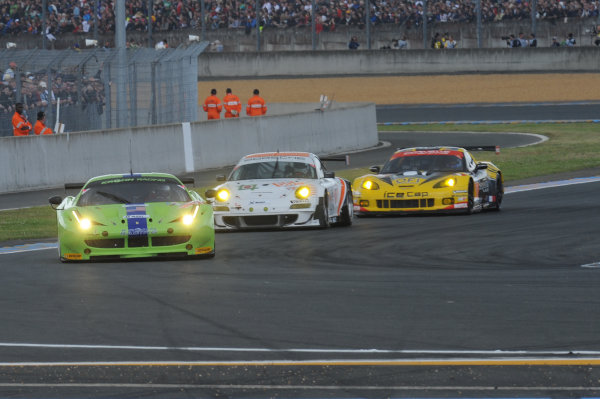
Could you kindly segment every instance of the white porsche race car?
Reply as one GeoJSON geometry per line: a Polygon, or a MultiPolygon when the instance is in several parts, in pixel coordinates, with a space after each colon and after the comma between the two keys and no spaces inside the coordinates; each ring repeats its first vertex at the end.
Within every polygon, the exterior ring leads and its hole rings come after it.
{"type": "Polygon", "coordinates": [[[306,152],[271,152],[247,155],[240,160],[228,177],[218,175],[217,180],[226,181],[214,189],[205,191],[206,197],[212,202],[215,222],[215,230],[228,230],[274,228],[317,227],[327,228],[331,225],[348,226],[352,224],[353,214],[353,203],[351,185],[349,181],[335,176],[334,172],[328,172],[322,161],[332,160],[341,161],[347,158],[325,158],[321,159],[314,154],[306,152]]]}

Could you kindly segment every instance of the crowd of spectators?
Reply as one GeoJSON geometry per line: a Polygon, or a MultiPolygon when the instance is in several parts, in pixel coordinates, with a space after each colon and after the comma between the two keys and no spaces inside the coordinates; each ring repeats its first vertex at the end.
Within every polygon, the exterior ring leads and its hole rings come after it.
{"type": "MultiPolygon", "coordinates": [[[[67,112],[71,109],[77,113],[92,113],[99,116],[103,113],[105,92],[104,85],[98,73],[92,77],[85,77],[78,82],[76,74],[58,74],[54,76],[49,89],[46,74],[19,70],[15,62],[10,62],[8,67],[0,73],[0,120],[5,121],[10,119],[15,111],[19,89],[20,91],[20,101],[24,106],[24,111],[31,121],[40,110],[49,113],[49,107],[55,107],[58,99],[60,98],[61,112],[67,112]],[[17,79],[20,79],[20,85],[18,85],[17,79]]],[[[6,122],[3,122],[4,127],[8,126],[6,122]]]]}
{"type": "MultiPolygon", "coordinates": [[[[309,26],[311,22],[311,0],[260,0],[260,9],[257,14],[254,0],[205,0],[205,22],[208,29],[243,28],[248,32],[258,24],[262,28],[285,28],[309,26]]],[[[46,36],[51,40],[63,33],[89,32],[94,29],[94,16],[95,0],[48,0],[46,36]]],[[[42,34],[42,0],[0,0],[0,35],[42,34]]],[[[153,31],[167,31],[201,27],[201,2],[196,0],[154,0],[151,21],[153,31]]],[[[365,0],[317,0],[316,19],[317,32],[335,30],[336,26],[344,25],[361,27],[365,25],[365,0]]],[[[373,24],[398,24],[407,29],[422,24],[423,0],[370,0],[370,18],[373,24]]],[[[541,20],[563,20],[567,18],[599,17],[600,0],[537,0],[537,18],[541,20]]],[[[469,0],[430,0],[426,2],[428,19],[432,22],[473,22],[476,16],[476,2],[469,0]]],[[[481,0],[483,22],[530,19],[531,3],[527,0],[481,0]]],[[[148,0],[126,0],[127,30],[146,31],[148,27],[148,0]]],[[[100,0],[96,13],[98,24],[97,29],[100,34],[115,32],[114,1],[100,0]]]]}

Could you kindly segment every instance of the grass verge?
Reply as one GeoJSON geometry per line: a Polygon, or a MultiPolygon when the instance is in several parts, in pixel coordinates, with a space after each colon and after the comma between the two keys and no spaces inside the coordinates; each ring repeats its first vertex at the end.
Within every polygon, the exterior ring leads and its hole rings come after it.
{"type": "MultiPolygon", "coordinates": [[[[549,140],[541,144],[527,147],[502,149],[499,155],[488,152],[483,152],[476,155],[478,159],[492,161],[502,170],[506,182],[533,177],[600,167],[600,125],[592,123],[568,123],[566,124],[510,124],[488,125],[420,125],[400,126],[396,125],[380,126],[379,131],[405,131],[508,132],[532,133],[547,136],[549,140]]],[[[4,241],[56,237],[57,232],[55,211],[48,206],[6,211],[0,211],[0,242],[4,241]]],[[[356,168],[337,172],[339,176],[352,180],[357,177],[369,173],[367,168],[356,168]]],[[[198,188],[199,193],[203,193],[205,188],[198,188]]]]}

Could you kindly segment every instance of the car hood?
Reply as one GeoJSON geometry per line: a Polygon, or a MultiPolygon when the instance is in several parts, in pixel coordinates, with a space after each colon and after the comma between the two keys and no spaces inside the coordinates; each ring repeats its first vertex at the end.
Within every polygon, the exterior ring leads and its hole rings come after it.
{"type": "Polygon", "coordinates": [[[204,204],[192,201],[183,203],[179,202],[157,203],[129,204],[116,204],[96,206],[76,207],[75,209],[79,215],[90,219],[97,224],[119,226],[131,219],[147,219],[151,218],[159,223],[163,222],[168,223],[173,221],[188,213],[194,212],[195,206],[204,204]]]}
{"type": "Polygon", "coordinates": [[[312,193],[316,192],[316,180],[312,179],[258,179],[256,180],[230,181],[220,186],[219,188],[227,188],[233,197],[244,198],[255,198],[262,197],[275,198],[284,197],[289,195],[293,196],[295,192],[299,187],[306,186],[310,188],[312,193]]]}
{"type": "Polygon", "coordinates": [[[393,174],[380,174],[375,176],[380,180],[396,188],[406,188],[415,187],[432,182],[434,182],[449,176],[459,176],[465,174],[462,172],[439,171],[427,172],[426,171],[420,172],[414,172],[408,172],[393,174]]]}

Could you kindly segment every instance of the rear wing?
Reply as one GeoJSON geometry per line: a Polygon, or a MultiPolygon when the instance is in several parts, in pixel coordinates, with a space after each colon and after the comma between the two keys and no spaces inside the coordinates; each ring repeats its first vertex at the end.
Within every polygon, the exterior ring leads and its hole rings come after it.
{"type": "Polygon", "coordinates": [[[195,181],[193,177],[178,177],[181,182],[185,185],[189,185],[194,186],[195,182],[195,181]]]}
{"type": "Polygon", "coordinates": [[[84,187],[85,183],[65,183],[64,186],[65,190],[74,189],[81,189],[84,187]]]}
{"type": "Polygon", "coordinates": [[[345,162],[346,166],[349,166],[350,164],[350,156],[348,155],[344,155],[346,156],[330,157],[320,157],[321,161],[336,161],[345,162]]]}
{"type": "Polygon", "coordinates": [[[497,154],[501,153],[500,152],[500,146],[496,145],[497,146],[466,146],[460,147],[470,151],[487,151],[494,152],[497,154]]]}

